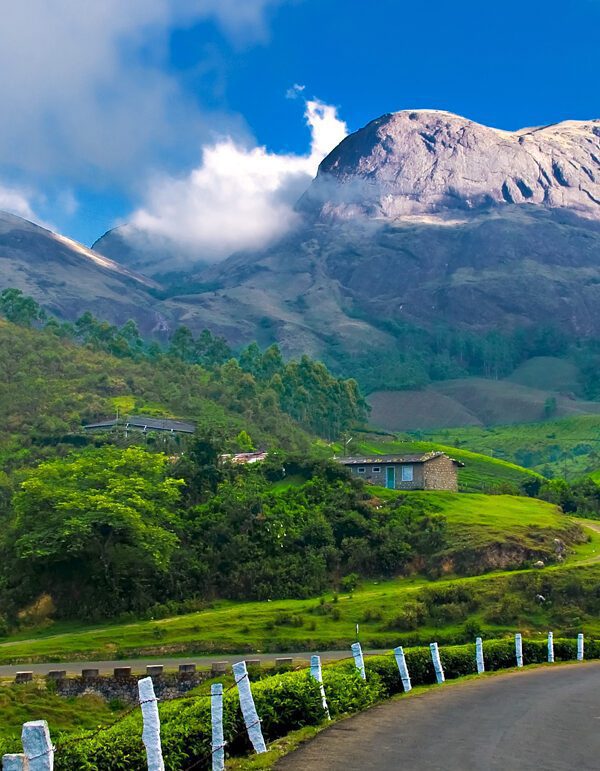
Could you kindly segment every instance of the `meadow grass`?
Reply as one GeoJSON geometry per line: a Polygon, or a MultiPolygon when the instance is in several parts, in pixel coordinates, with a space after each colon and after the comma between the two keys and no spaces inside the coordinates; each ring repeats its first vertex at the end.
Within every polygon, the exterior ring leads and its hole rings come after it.
{"type": "Polygon", "coordinates": [[[484,427],[466,427],[420,432],[418,437],[431,441],[468,446],[470,450],[494,456],[494,460],[502,460],[518,464],[545,475],[560,476],[570,479],[598,470],[600,466],[600,415],[581,415],[562,419],[531,423],[484,427]]]}
{"type": "Polygon", "coordinates": [[[76,697],[63,697],[47,689],[43,682],[17,685],[3,685],[0,689],[0,738],[19,736],[23,722],[44,718],[49,724],[51,735],[55,740],[62,734],[75,731],[96,729],[98,725],[111,723],[126,710],[124,705],[117,701],[108,702],[99,696],[87,695],[76,697]]]}

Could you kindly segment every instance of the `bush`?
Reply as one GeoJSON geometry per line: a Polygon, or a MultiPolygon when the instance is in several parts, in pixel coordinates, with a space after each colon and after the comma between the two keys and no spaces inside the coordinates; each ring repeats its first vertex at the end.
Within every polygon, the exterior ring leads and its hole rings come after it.
{"type": "MultiPolygon", "coordinates": [[[[325,718],[318,685],[305,670],[266,677],[251,686],[266,742],[270,742],[298,728],[321,723],[325,718]]],[[[121,722],[91,738],[76,738],[72,744],[58,745],[55,764],[57,771],[146,771],[146,757],[141,738],[142,722],[139,712],[128,716],[121,722]]],[[[366,681],[362,680],[352,661],[337,662],[323,669],[324,685],[331,717],[358,712],[403,690],[394,655],[366,656],[365,663],[366,681]]],[[[180,699],[160,704],[163,752],[167,771],[175,771],[196,763],[196,769],[209,769],[211,765],[211,726],[209,697],[180,699]]],[[[250,750],[236,692],[232,689],[224,695],[224,728],[228,755],[243,755],[250,750]]],[[[440,654],[446,678],[451,679],[476,673],[475,644],[441,647],[440,654]]],[[[429,647],[418,647],[404,651],[413,686],[436,683],[429,647]]],[[[485,666],[488,672],[516,666],[514,639],[484,641],[485,666]]],[[[524,664],[541,663],[547,661],[547,644],[545,640],[523,640],[524,664]]],[[[573,660],[576,656],[576,640],[556,639],[554,645],[556,661],[573,660]]],[[[586,641],[586,659],[600,657],[600,641],[586,641]]]]}

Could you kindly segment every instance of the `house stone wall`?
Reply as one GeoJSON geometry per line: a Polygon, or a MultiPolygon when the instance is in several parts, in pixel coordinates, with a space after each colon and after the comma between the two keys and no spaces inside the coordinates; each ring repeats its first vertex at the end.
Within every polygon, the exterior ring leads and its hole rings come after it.
{"type": "Polygon", "coordinates": [[[429,490],[444,490],[458,492],[458,477],[457,466],[450,458],[443,456],[439,456],[423,464],[424,484],[422,489],[429,490]]]}
{"type": "Polygon", "coordinates": [[[363,464],[359,467],[365,468],[365,473],[358,473],[359,466],[354,465],[348,467],[352,474],[366,482],[386,488],[386,469],[390,466],[395,467],[395,489],[402,490],[417,490],[424,489],[424,464],[415,462],[410,464],[397,464],[383,463],[379,465],[363,464]],[[413,468],[413,480],[409,482],[408,481],[402,482],[402,465],[411,465],[413,468]],[[379,472],[375,471],[376,468],[380,468],[379,472]]]}

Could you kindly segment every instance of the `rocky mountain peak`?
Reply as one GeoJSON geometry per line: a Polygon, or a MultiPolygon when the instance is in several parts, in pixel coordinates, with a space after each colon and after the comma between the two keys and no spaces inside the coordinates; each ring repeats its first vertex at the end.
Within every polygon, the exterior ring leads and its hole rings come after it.
{"type": "Polygon", "coordinates": [[[535,204],[551,208],[567,208],[582,216],[600,220],[600,120],[562,122],[548,126],[509,131],[488,127],[448,112],[433,110],[405,110],[382,116],[346,138],[322,161],[317,177],[302,201],[301,207],[322,219],[349,219],[359,215],[390,220],[407,216],[471,210],[495,204],[535,204]]]}

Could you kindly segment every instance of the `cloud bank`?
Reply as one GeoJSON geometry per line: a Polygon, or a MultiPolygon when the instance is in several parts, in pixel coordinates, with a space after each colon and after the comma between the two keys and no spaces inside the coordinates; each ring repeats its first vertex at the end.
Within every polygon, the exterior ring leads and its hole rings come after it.
{"type": "Polygon", "coordinates": [[[338,117],[336,108],[316,100],[306,101],[305,118],[311,132],[310,151],[304,155],[272,153],[260,146],[247,147],[227,137],[203,147],[201,164],[184,178],[163,176],[154,180],[149,189],[145,201],[130,220],[136,231],[169,239],[195,260],[213,261],[223,259],[237,250],[261,248],[286,232],[295,222],[294,204],[316,173],[319,163],[348,133],[346,124],[338,117]]]}
{"type": "MultiPolygon", "coordinates": [[[[203,130],[208,137],[207,117],[198,107],[195,95],[186,93],[169,67],[169,41],[171,33],[209,19],[215,22],[232,38],[241,43],[264,36],[266,11],[286,0],[117,0],[22,0],[7,4],[0,27],[0,96],[3,118],[0,122],[0,164],[8,171],[33,175],[59,175],[73,183],[125,180],[151,163],[159,163],[179,148],[196,143],[203,130]]],[[[219,125],[220,115],[210,115],[211,125],[219,125]]]]}

